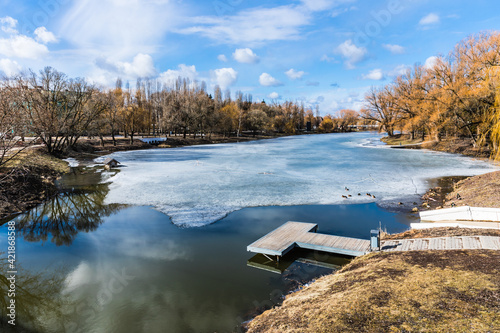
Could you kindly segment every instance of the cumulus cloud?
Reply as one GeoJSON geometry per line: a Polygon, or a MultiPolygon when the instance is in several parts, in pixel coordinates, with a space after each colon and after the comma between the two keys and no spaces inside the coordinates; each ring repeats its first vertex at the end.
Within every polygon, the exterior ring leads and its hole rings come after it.
{"type": "Polygon", "coordinates": [[[363,47],[359,47],[354,44],[351,40],[347,40],[341,44],[337,47],[336,52],[341,55],[344,60],[345,66],[349,69],[354,69],[356,64],[364,60],[367,54],[367,49],[363,47]]]}
{"type": "Polygon", "coordinates": [[[259,83],[263,86],[280,86],[284,84],[278,80],[267,73],[262,73],[259,78],[259,83]]]}
{"type": "Polygon", "coordinates": [[[44,44],[50,43],[57,42],[57,39],[53,33],[49,31],[44,27],[38,27],[34,32],[36,36],[36,40],[44,44]]]}
{"type": "Polygon", "coordinates": [[[390,44],[383,44],[383,47],[391,52],[391,53],[396,54],[403,54],[405,53],[405,49],[403,46],[390,44]]]}
{"type": "Polygon", "coordinates": [[[168,69],[167,71],[163,72],[159,75],[160,80],[164,82],[169,85],[173,85],[179,77],[188,79],[192,81],[196,80],[198,74],[196,70],[195,65],[188,66],[184,64],[180,64],[177,69],[168,69]]]}
{"type": "Polygon", "coordinates": [[[384,75],[382,70],[380,69],[372,69],[368,74],[364,75],[363,74],[363,79],[368,80],[382,80],[384,79],[384,75]]]}
{"type": "MultiPolygon", "coordinates": [[[[9,16],[0,18],[1,30],[9,35],[4,38],[0,38],[0,54],[8,57],[32,59],[38,59],[50,52],[45,45],[41,44],[34,39],[28,36],[19,34],[16,28],[18,21],[9,16]]],[[[38,41],[38,33],[44,37],[47,37],[50,33],[43,26],[34,31],[38,41]]]]}
{"type": "Polygon", "coordinates": [[[277,92],[273,92],[269,94],[268,97],[272,99],[279,99],[280,97],[280,96],[277,92]]]}
{"type": "Polygon", "coordinates": [[[301,79],[305,73],[304,71],[298,71],[292,68],[285,72],[285,73],[290,80],[292,80],[301,79]]]}
{"type": "Polygon", "coordinates": [[[18,21],[12,17],[6,16],[7,17],[0,18],[1,30],[6,33],[11,34],[17,34],[18,32],[16,28],[18,21]]]}
{"type": "Polygon", "coordinates": [[[236,49],[234,53],[233,54],[233,58],[237,61],[241,63],[253,64],[258,62],[259,60],[258,56],[249,48],[239,48],[241,49],[236,49]]]}
{"type": "Polygon", "coordinates": [[[131,62],[125,62],[109,59],[111,58],[96,58],[95,64],[100,68],[116,75],[131,78],[146,77],[150,77],[156,75],[156,71],[152,57],[149,55],[140,53],[135,56],[131,62]]]}
{"type": "Polygon", "coordinates": [[[219,68],[221,69],[216,69],[211,72],[212,80],[214,84],[218,85],[222,88],[220,89],[225,89],[227,88],[236,82],[238,77],[238,72],[236,71],[232,68],[219,68]]]}
{"type": "Polygon", "coordinates": [[[428,58],[427,58],[424,64],[424,68],[427,69],[432,69],[437,63],[439,58],[436,56],[432,56],[428,58]]]}
{"type": "Polygon", "coordinates": [[[40,44],[30,37],[23,35],[15,35],[8,38],[0,38],[0,54],[8,57],[12,57],[34,59],[38,59],[45,55],[49,53],[48,49],[44,44],[40,44]]]}
{"type": "Polygon", "coordinates": [[[437,24],[440,23],[440,19],[439,15],[434,13],[430,13],[422,18],[419,22],[420,27],[424,27],[437,24]]]}
{"type": "Polygon", "coordinates": [[[400,75],[405,75],[410,68],[411,70],[411,67],[407,65],[398,65],[392,70],[388,72],[388,76],[393,77],[402,76],[400,75]]]}
{"type": "Polygon", "coordinates": [[[8,59],[0,59],[0,72],[3,72],[7,77],[11,77],[16,75],[20,73],[22,69],[22,67],[15,61],[8,59]]]}
{"type": "Polygon", "coordinates": [[[221,54],[217,56],[217,58],[219,61],[226,62],[228,61],[227,57],[223,54],[221,54]]]}

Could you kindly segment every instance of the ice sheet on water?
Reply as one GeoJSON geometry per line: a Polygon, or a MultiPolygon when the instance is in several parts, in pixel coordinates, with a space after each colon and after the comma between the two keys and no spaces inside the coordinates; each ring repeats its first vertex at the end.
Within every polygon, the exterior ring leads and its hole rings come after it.
{"type": "Polygon", "coordinates": [[[360,203],[378,200],[389,200],[425,192],[427,179],[442,176],[482,174],[496,169],[492,164],[462,156],[421,150],[383,149],[371,149],[379,137],[375,133],[355,133],[289,137],[245,143],[197,146],[182,148],[118,152],[111,155],[124,166],[119,173],[109,179],[112,183],[106,201],[110,203],[119,203],[152,206],[170,216],[174,224],[181,226],[201,226],[219,220],[229,213],[245,207],[279,205],[360,203]],[[349,194],[353,196],[349,200],[341,197],[349,194]],[[375,195],[376,199],[366,195],[366,192],[375,195]]]}
{"type": "Polygon", "coordinates": [[[68,157],[70,158],[62,159],[67,162],[68,162],[69,166],[72,167],[77,167],[79,166],[79,162],[74,158],[68,157]]]}

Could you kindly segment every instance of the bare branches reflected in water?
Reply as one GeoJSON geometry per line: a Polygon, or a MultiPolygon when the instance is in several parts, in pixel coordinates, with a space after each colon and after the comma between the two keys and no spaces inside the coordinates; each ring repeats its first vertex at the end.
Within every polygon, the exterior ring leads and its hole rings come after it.
{"type": "Polygon", "coordinates": [[[116,204],[107,205],[103,203],[108,192],[108,188],[106,184],[100,184],[98,185],[89,187],[70,192],[60,194],[17,218],[17,227],[18,233],[24,237],[24,239],[31,242],[46,241],[51,237],[51,241],[58,246],[63,245],[69,246],[74,240],[79,232],[88,232],[95,231],[103,222],[103,218],[110,215],[124,207],[124,205],[116,204]]]}
{"type": "Polygon", "coordinates": [[[59,269],[34,274],[19,267],[16,275],[15,302],[16,326],[8,325],[8,305],[10,304],[9,289],[10,282],[7,275],[2,275],[9,270],[7,258],[5,258],[5,253],[0,252],[0,332],[37,332],[46,331],[50,326],[50,331],[64,331],[63,325],[64,321],[62,309],[68,303],[61,295],[61,290],[64,285],[65,274],[59,269]]]}

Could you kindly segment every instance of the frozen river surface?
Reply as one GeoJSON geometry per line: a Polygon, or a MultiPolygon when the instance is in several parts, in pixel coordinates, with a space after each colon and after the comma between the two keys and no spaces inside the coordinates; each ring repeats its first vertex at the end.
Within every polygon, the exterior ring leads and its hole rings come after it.
{"type": "Polygon", "coordinates": [[[110,191],[105,202],[152,206],[171,217],[173,224],[184,227],[201,226],[217,221],[229,213],[246,207],[265,206],[284,206],[299,205],[380,202],[412,197],[425,192],[427,188],[427,179],[444,176],[467,176],[480,174],[496,170],[495,166],[487,162],[461,156],[424,150],[390,149],[380,144],[380,134],[362,133],[297,136],[235,144],[204,145],[181,148],[118,152],[111,155],[125,166],[111,179],[110,191]],[[345,200],[342,195],[353,195],[345,200]],[[376,197],[367,197],[366,192],[376,197]]]}

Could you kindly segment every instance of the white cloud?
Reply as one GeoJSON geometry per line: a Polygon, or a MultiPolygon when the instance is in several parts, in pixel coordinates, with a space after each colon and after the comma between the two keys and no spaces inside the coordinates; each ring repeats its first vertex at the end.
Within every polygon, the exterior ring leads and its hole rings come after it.
{"type": "Polygon", "coordinates": [[[330,8],[334,5],[334,1],[328,0],[301,0],[305,7],[313,11],[320,11],[325,10],[330,8]]]}
{"type": "Polygon", "coordinates": [[[314,11],[324,11],[343,4],[355,2],[357,0],[301,0],[301,1],[305,7],[309,10],[314,11]]]}
{"type": "Polygon", "coordinates": [[[363,74],[363,79],[368,80],[382,80],[384,79],[384,75],[382,70],[380,69],[372,69],[368,74],[364,75],[363,74]]]}
{"type": "Polygon", "coordinates": [[[341,44],[337,47],[336,52],[340,54],[343,58],[345,64],[348,69],[352,69],[356,67],[354,66],[365,59],[367,53],[367,49],[363,47],[358,47],[354,44],[353,44],[352,40],[347,40],[341,44]]]}
{"type": "Polygon", "coordinates": [[[280,97],[278,93],[277,92],[273,92],[269,94],[268,97],[268,98],[273,99],[279,99],[280,97]]]}
{"type": "Polygon", "coordinates": [[[292,68],[285,72],[285,73],[288,77],[288,78],[292,80],[301,79],[305,73],[304,71],[298,71],[292,68]]]}
{"type": "Polygon", "coordinates": [[[194,26],[177,30],[179,33],[188,34],[198,34],[216,41],[220,43],[245,44],[250,45],[260,44],[264,42],[283,40],[295,40],[303,37],[301,33],[300,28],[311,23],[312,16],[310,11],[304,10],[302,6],[287,5],[271,8],[264,8],[260,7],[243,10],[232,16],[204,16],[194,18],[194,26]]]}
{"type": "Polygon", "coordinates": [[[326,54],[323,54],[321,58],[320,57],[320,61],[333,62],[336,60],[332,57],[330,57],[326,54]]]}
{"type": "Polygon", "coordinates": [[[0,59],[0,72],[3,72],[7,77],[11,77],[20,73],[22,69],[22,67],[15,61],[8,59],[0,59]]]}
{"type": "Polygon", "coordinates": [[[400,75],[405,75],[410,68],[411,70],[411,67],[407,65],[398,65],[392,70],[388,72],[388,76],[393,77],[402,76],[400,75]]]}
{"type": "Polygon", "coordinates": [[[184,64],[179,64],[178,69],[172,70],[174,69],[169,69],[158,76],[164,82],[169,85],[173,85],[179,77],[188,79],[192,81],[196,80],[198,74],[196,70],[195,65],[188,66],[184,64]]]}
{"type": "Polygon", "coordinates": [[[232,68],[221,68],[215,70],[211,72],[212,80],[215,84],[219,85],[223,90],[227,88],[236,82],[238,77],[238,72],[236,71],[232,68]]]}
{"type": "Polygon", "coordinates": [[[228,61],[227,57],[223,54],[221,54],[217,56],[217,58],[219,61],[226,62],[228,61]]]}
{"type": "Polygon", "coordinates": [[[419,25],[422,26],[427,26],[437,24],[440,22],[440,16],[434,13],[430,13],[419,21],[419,25]]]}
{"type": "Polygon", "coordinates": [[[125,62],[113,60],[109,58],[98,58],[95,63],[98,67],[104,70],[119,76],[124,76],[125,78],[129,78],[150,77],[156,75],[156,71],[152,57],[150,55],[146,54],[139,53],[133,58],[132,62],[125,62]]]}
{"type": "Polygon", "coordinates": [[[161,42],[167,32],[178,26],[185,15],[176,1],[102,0],[68,1],[67,10],[60,13],[61,20],[56,30],[60,38],[68,41],[80,49],[97,49],[99,53],[123,59],[131,57],[139,52],[151,54],[159,48],[166,45],[161,42]]]}
{"type": "Polygon", "coordinates": [[[383,47],[391,52],[391,53],[396,54],[403,54],[405,53],[405,49],[403,46],[390,44],[383,44],[383,47]]]}
{"type": "Polygon", "coordinates": [[[425,62],[423,67],[428,70],[433,68],[436,64],[437,63],[439,58],[436,56],[432,56],[428,58],[427,58],[425,62]]]}
{"type": "Polygon", "coordinates": [[[45,45],[37,43],[34,39],[24,35],[15,35],[9,38],[0,38],[0,54],[4,55],[8,57],[26,58],[33,59],[38,59],[45,55],[49,53],[48,49],[45,45]]]}
{"type": "Polygon", "coordinates": [[[241,49],[236,49],[234,53],[233,54],[233,58],[237,61],[241,63],[254,64],[258,62],[259,60],[258,56],[249,48],[239,48],[241,49]]]}
{"type": "Polygon", "coordinates": [[[262,73],[259,78],[259,83],[263,86],[280,86],[284,84],[278,80],[267,73],[262,73]]]}
{"type": "Polygon", "coordinates": [[[18,21],[12,17],[6,16],[7,17],[0,18],[1,28],[2,31],[9,34],[17,34],[18,32],[16,28],[18,21]]]}
{"type": "Polygon", "coordinates": [[[49,31],[44,27],[38,27],[34,32],[36,36],[36,40],[44,44],[50,43],[57,42],[57,39],[53,33],[49,31]]]}

